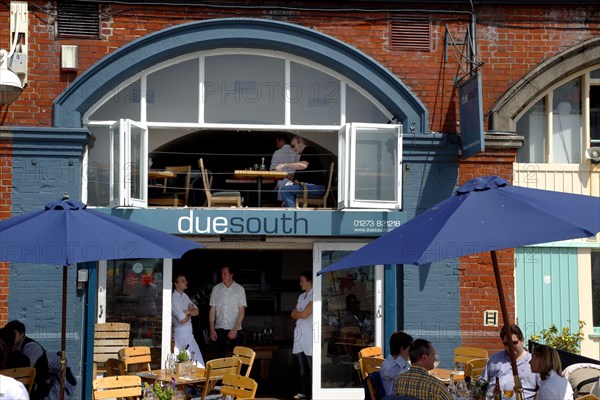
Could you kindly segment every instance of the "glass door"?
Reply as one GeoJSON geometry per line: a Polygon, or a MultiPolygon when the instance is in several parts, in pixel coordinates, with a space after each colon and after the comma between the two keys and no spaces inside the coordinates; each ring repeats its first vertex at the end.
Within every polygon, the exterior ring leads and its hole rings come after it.
{"type": "MultiPolygon", "coordinates": [[[[314,277],[314,306],[313,310],[314,324],[313,377],[313,397],[321,399],[336,399],[351,400],[364,398],[364,390],[359,377],[358,362],[358,351],[364,347],[382,346],[383,324],[383,266],[370,266],[327,273],[322,276],[314,277]]],[[[319,271],[364,245],[364,243],[315,243],[313,254],[314,270],[319,271]]]]}
{"type": "Polygon", "coordinates": [[[166,359],[166,354],[170,352],[171,334],[171,319],[172,259],[128,259],[118,260],[100,261],[98,271],[98,305],[96,322],[100,323],[109,322],[124,322],[130,324],[130,346],[147,346],[151,348],[153,368],[159,368],[164,364],[162,360],[166,359]]]}

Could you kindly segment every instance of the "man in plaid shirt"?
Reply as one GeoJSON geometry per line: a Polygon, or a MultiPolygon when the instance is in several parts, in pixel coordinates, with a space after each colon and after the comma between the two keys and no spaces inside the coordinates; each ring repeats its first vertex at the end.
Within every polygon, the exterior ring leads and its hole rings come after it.
{"type": "Polygon", "coordinates": [[[413,341],[409,348],[409,355],[411,362],[411,366],[410,370],[399,375],[395,385],[394,392],[396,395],[410,397],[422,400],[453,400],[443,383],[438,379],[430,375],[428,371],[434,368],[435,356],[436,352],[431,342],[423,339],[418,339],[413,341]]]}

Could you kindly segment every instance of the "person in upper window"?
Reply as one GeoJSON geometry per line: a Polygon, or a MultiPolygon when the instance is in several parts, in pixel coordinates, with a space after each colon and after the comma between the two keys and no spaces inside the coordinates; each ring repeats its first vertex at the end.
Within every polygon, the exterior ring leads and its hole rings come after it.
{"type": "Polygon", "coordinates": [[[307,187],[309,195],[322,196],[325,192],[325,171],[318,153],[316,149],[304,138],[300,136],[294,136],[291,141],[291,147],[300,157],[299,161],[291,163],[285,163],[277,165],[276,170],[283,171],[294,170],[294,182],[281,187],[280,192],[284,207],[292,208],[295,207],[295,202],[296,194],[303,194],[303,186],[299,183],[304,183],[307,187]]]}
{"type": "MultiPolygon", "coordinates": [[[[277,149],[272,156],[270,168],[271,171],[277,170],[277,166],[281,164],[288,164],[297,162],[301,157],[290,147],[290,138],[285,134],[277,134],[275,138],[275,144],[277,149]]],[[[282,200],[280,192],[281,188],[292,181],[294,173],[294,169],[286,166],[283,170],[289,173],[286,178],[278,181],[275,189],[277,193],[277,200],[281,201],[282,200]]]]}

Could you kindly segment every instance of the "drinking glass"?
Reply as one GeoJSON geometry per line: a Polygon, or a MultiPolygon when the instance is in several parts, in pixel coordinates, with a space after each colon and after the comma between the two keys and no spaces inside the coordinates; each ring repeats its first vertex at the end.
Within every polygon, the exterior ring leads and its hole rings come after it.
{"type": "Polygon", "coordinates": [[[512,399],[514,395],[514,384],[512,383],[508,383],[503,387],[502,391],[506,399],[512,399]]]}
{"type": "Polygon", "coordinates": [[[435,354],[434,368],[438,368],[438,367],[440,363],[440,358],[437,352],[435,354]]]}

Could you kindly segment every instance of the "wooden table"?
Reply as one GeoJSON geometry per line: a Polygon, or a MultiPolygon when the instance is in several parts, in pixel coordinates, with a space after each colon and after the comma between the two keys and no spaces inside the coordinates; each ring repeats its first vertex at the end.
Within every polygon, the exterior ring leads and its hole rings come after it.
{"type": "Polygon", "coordinates": [[[166,382],[170,383],[174,377],[176,386],[185,386],[191,384],[206,383],[205,369],[201,368],[192,368],[192,371],[188,374],[184,376],[175,373],[175,374],[168,372],[165,369],[148,371],[143,371],[132,373],[141,377],[143,381],[149,381],[147,380],[166,382]]]}
{"type": "Polygon", "coordinates": [[[464,379],[464,371],[457,371],[450,369],[435,368],[429,371],[430,375],[434,376],[440,380],[445,383],[450,383],[450,375],[454,372],[454,383],[464,379]]]}
{"type": "Polygon", "coordinates": [[[285,171],[277,171],[255,170],[234,170],[234,179],[239,180],[255,180],[257,184],[257,191],[258,207],[262,207],[262,200],[261,196],[263,180],[267,179],[270,180],[281,180],[287,177],[288,173],[285,171]]]}
{"type": "Polygon", "coordinates": [[[163,179],[174,178],[177,176],[174,172],[166,170],[149,170],[148,173],[148,179],[163,179]]]}

